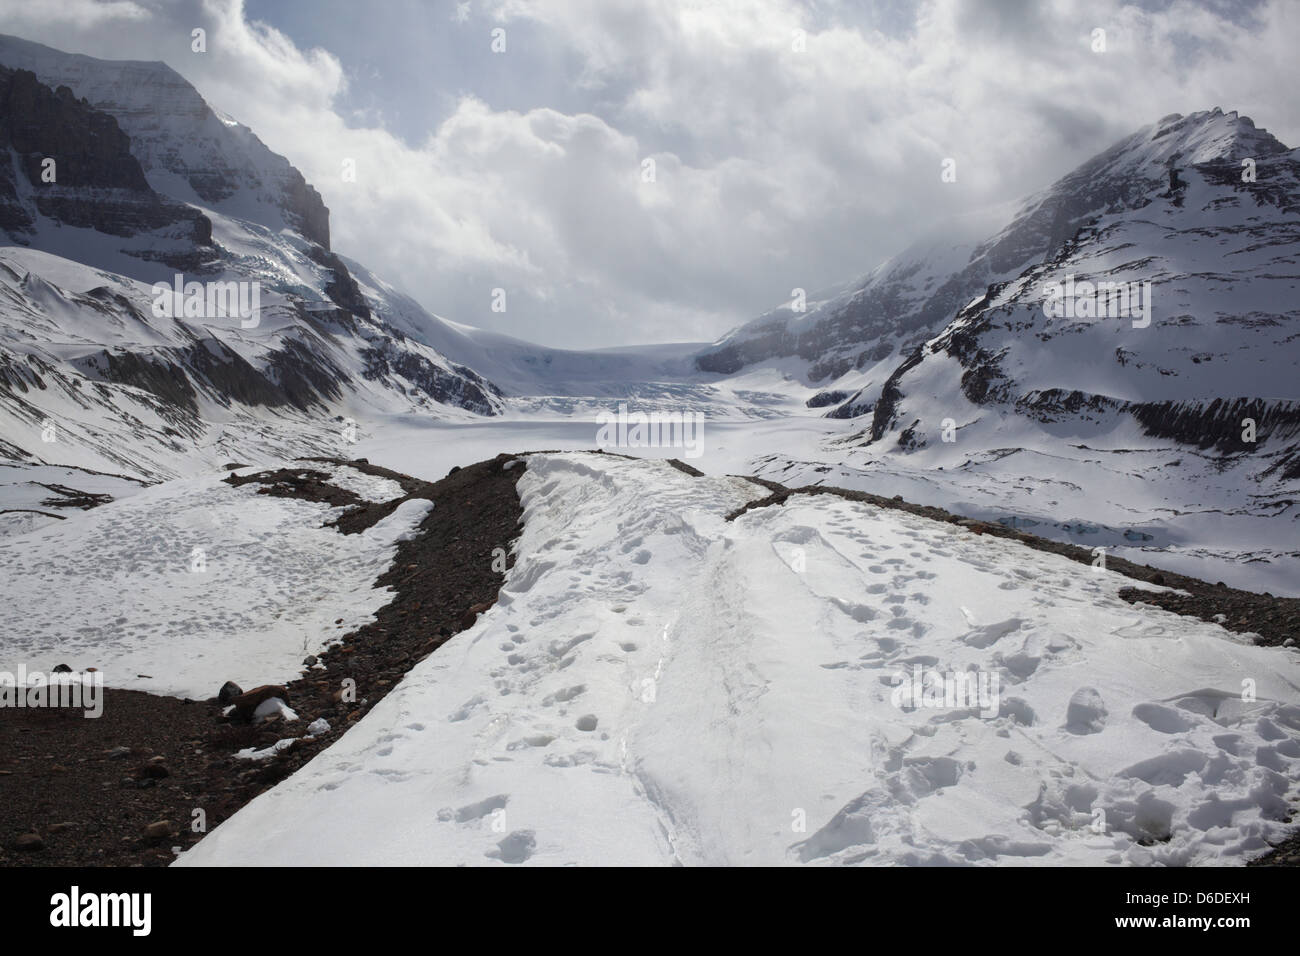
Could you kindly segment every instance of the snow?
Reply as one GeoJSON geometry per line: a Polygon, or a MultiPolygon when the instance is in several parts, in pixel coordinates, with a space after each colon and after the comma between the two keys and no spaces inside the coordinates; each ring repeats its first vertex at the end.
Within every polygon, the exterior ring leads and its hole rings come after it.
{"type": "Polygon", "coordinates": [[[273,717],[277,716],[286,721],[298,721],[298,715],[279,698],[270,698],[261,702],[254,710],[253,723],[261,723],[273,717]]]}
{"type": "Polygon", "coordinates": [[[296,742],[296,738],[282,738],[271,745],[260,750],[253,748],[246,748],[236,752],[235,758],[258,761],[267,759],[276,755],[296,742]]]}
{"type": "Polygon", "coordinates": [[[1118,599],[1128,579],[946,524],[828,496],[800,496],[725,523],[724,514],[767,493],[741,478],[687,476],[667,465],[592,454],[531,455],[519,485],[526,517],[517,557],[497,605],[427,658],[334,745],[280,785],[254,800],[178,860],[178,865],[799,864],[1239,864],[1282,836],[1300,781],[1300,663],[1292,650],[1249,646],[1217,626],[1118,599]],[[917,669],[951,676],[972,670],[995,695],[978,707],[918,706],[897,695],[917,669]]]}
{"type": "Polygon", "coordinates": [[[333,469],[330,481],[337,487],[353,492],[367,502],[384,503],[404,496],[405,492],[397,481],[380,476],[371,475],[349,466],[341,466],[333,469]]]}
{"type": "Polygon", "coordinates": [[[105,495],[115,499],[135,494],[144,486],[139,482],[117,476],[71,468],[42,466],[24,467],[0,463],[0,537],[19,534],[81,514],[80,510],[46,502],[67,501],[67,496],[48,486],[63,487],[90,494],[105,495]]]}
{"type": "MultiPolygon", "coordinates": [[[[1205,453],[1142,436],[1134,426],[1061,437],[1024,422],[986,422],[973,431],[961,427],[956,444],[934,443],[907,456],[851,439],[866,423],[820,418],[791,402],[773,419],[749,420],[719,400],[703,425],[703,454],[689,463],[710,475],[745,474],[782,482],[788,486],[824,485],[855,489],[936,506],[983,520],[1013,523],[1036,535],[1089,547],[1106,546],[1110,555],[1254,591],[1300,597],[1300,554],[1295,553],[1295,506],[1290,496],[1264,494],[1249,481],[1255,467],[1249,459],[1224,465],[1205,453]]],[[[375,422],[364,439],[348,453],[427,480],[439,480],[451,470],[506,452],[595,449],[597,426],[593,417],[512,411],[498,420],[462,423],[394,417],[375,422]]],[[[610,449],[646,458],[685,458],[680,448],[610,449]]]]}
{"type": "MultiPolygon", "coordinates": [[[[1118,601],[1119,578],[968,532],[820,495],[723,522],[720,516],[767,491],[730,474],[856,488],[930,504],[1254,591],[1300,595],[1295,479],[1280,478],[1286,436],[1233,458],[1146,435],[1127,414],[1029,416],[1012,403],[1065,388],[1110,399],[1198,403],[1245,394],[1294,401],[1294,209],[1186,166],[1259,157],[1263,184],[1294,190],[1294,153],[1232,112],[1165,117],[1020,204],[953,222],[857,279],[809,296],[807,313],[775,308],[712,346],[760,344],[776,329],[822,341],[820,361],[780,354],[729,376],[698,371],[703,342],[577,352],[547,348],[437,317],[358,263],[345,260],[376,318],[328,321],[327,270],[287,225],[282,201],[297,175],[246,127],[209,109],[192,87],[163,63],[99,61],[0,36],[0,59],[71,87],[120,119],[153,189],[203,209],[218,253],[207,277],[264,283],[259,326],[152,318],[150,281],[173,274],[157,257],[190,248],[167,234],[116,237],[39,217],[26,248],[0,248],[0,456],[0,563],[12,624],[0,640],[0,669],[98,666],[113,686],[205,697],[228,678],[249,686],[294,677],[301,659],[369,619],[388,596],[371,586],[433,503],[409,502],[362,536],[323,528],[332,508],[221,486],[211,472],[222,462],[275,463],[305,455],[359,455],[428,480],[503,451],[591,449],[601,413],[625,401],[636,410],[704,415],[702,455],[664,447],[634,454],[688,458],[709,476],[693,480],[661,463],[557,453],[520,461],[528,521],[502,602],[431,657],[306,771],[255,802],[185,859],[192,862],[1239,863],[1277,835],[1297,784],[1296,652],[1249,647],[1217,627],[1118,601]],[[1008,278],[976,297],[947,331],[991,319],[980,340],[1010,384],[1004,406],[966,401],[964,362],[934,349],[903,378],[896,430],[911,427],[920,447],[861,443],[869,420],[829,421],[803,404],[816,390],[841,389],[864,411],[911,346],[942,330],[966,291],[1008,278]],[[1155,320],[1143,331],[1120,319],[1044,321],[1040,286],[1070,275],[1155,281],[1155,320]],[[272,381],[296,348],[329,380],[308,410],[233,401],[201,369],[235,356],[272,381]],[[370,349],[379,343],[455,385],[474,370],[507,393],[464,408],[440,402],[398,372],[375,377],[370,349]],[[910,676],[977,677],[997,700],[987,714],[898,706],[910,676]],[[178,370],[194,388],[194,409],[112,378],[107,356],[125,353],[178,370]],[[57,507],[45,482],[113,496],[92,512],[57,507]],[[1067,257],[1043,256],[1064,211],[1082,232],[1067,257]],[[1175,156],[1186,181],[1178,205],[1159,199],[1175,156]],[[204,201],[190,183],[216,171],[230,192],[204,201]],[[851,369],[830,382],[811,379],[829,358],[851,369]],[[958,441],[935,441],[938,422],[956,422],[958,441]],[[174,356],[198,345],[196,371],[174,356]]],[[[401,485],[351,468],[309,464],[370,503],[397,499],[401,485]]]]}
{"type": "Polygon", "coordinates": [[[165,483],[22,535],[0,538],[0,565],[8,622],[0,641],[0,670],[14,671],[19,663],[40,671],[65,662],[75,670],[98,667],[109,686],[206,699],[228,679],[248,687],[296,678],[303,658],[366,622],[390,599],[388,589],[374,589],[373,582],[389,567],[398,541],[414,532],[433,504],[424,500],[405,501],[388,517],[363,533],[347,536],[323,525],[340,513],[324,504],[258,494],[256,484],[232,488],[215,475],[165,483]]]}

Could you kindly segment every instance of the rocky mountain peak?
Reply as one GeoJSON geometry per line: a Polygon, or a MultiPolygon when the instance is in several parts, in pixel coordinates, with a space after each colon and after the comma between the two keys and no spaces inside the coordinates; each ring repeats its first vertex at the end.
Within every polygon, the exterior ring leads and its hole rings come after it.
{"type": "Polygon", "coordinates": [[[43,83],[54,88],[65,86],[95,109],[112,116],[130,139],[130,148],[155,192],[179,201],[193,203],[279,231],[286,228],[323,247],[329,249],[329,214],[319,194],[285,158],[269,150],[248,127],[219,116],[188,81],[168,65],[158,62],[104,60],[64,52],[12,36],[0,35],[0,65],[31,71],[43,83]]]}

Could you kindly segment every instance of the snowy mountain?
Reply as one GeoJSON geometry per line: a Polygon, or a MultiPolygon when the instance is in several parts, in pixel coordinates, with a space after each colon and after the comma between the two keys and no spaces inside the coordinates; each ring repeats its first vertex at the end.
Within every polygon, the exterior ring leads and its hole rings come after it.
{"type": "Polygon", "coordinates": [[[994,284],[958,312],[948,327],[894,370],[873,413],[870,441],[895,433],[902,444],[924,445],[939,413],[956,419],[958,430],[976,423],[987,408],[1018,414],[1047,425],[1071,419],[1102,420],[1127,412],[1150,434],[1203,450],[1282,453],[1272,466],[1285,478],[1300,476],[1300,457],[1283,447],[1300,432],[1295,362],[1300,353],[1300,313],[1293,304],[1300,285],[1300,156],[1247,119],[1216,111],[1184,117],[1172,115],[1116,145],[1058,184],[1051,192],[1075,197],[1075,184],[1088,183],[1098,198],[1086,208],[1087,220],[1047,257],[1008,281],[994,284]],[[1244,417],[1256,420],[1257,438],[1242,440],[1244,417]],[[1246,182],[1245,162],[1257,177],[1246,182]]]}
{"type": "MultiPolygon", "coordinates": [[[[858,279],[808,296],[802,304],[789,303],[743,325],[694,357],[699,370],[733,374],[747,367],[786,358],[798,358],[804,365],[803,377],[811,384],[887,374],[901,356],[927,338],[977,291],[1021,261],[1008,264],[984,241],[999,214],[995,212],[955,220],[939,235],[921,240],[858,279]]],[[[843,402],[822,397],[821,405],[843,402]]]]}
{"type": "MultiPolygon", "coordinates": [[[[1231,268],[1218,276],[1218,288],[1267,274],[1272,280],[1248,294],[1258,301],[1201,304],[1181,289],[1163,287],[1165,308],[1175,310],[1213,305],[1221,319],[1236,313],[1240,330],[1277,324],[1276,304],[1289,288],[1267,270],[1292,266],[1285,246],[1295,240],[1295,153],[1246,118],[1215,110],[1184,117],[1174,115],[1132,135],[1026,201],[1006,226],[991,234],[981,230],[1000,210],[947,225],[941,236],[919,242],[855,282],[811,297],[803,313],[783,306],[743,326],[695,358],[700,369],[730,372],[779,357],[804,359],[809,383],[866,382],[850,394],[817,395],[817,406],[837,406],[828,414],[845,419],[876,412],[875,439],[894,412],[893,389],[919,347],[944,330],[992,286],[1004,286],[1044,263],[1057,262],[1055,274],[1034,273],[1038,280],[1059,280],[1072,271],[1082,280],[1119,281],[1133,278],[1123,267],[1155,254],[1171,228],[1186,238],[1202,237],[1202,252],[1219,242],[1245,244],[1255,231],[1280,253],[1246,262],[1248,249],[1235,249],[1231,268]],[[1087,248],[1110,250],[1086,262],[1079,254],[1085,242],[1081,229],[1093,237],[1087,248]],[[1162,222],[1142,234],[1135,225],[1159,212],[1162,222]],[[1255,182],[1242,182],[1242,160],[1252,159],[1255,182]],[[1114,230],[1121,221],[1135,226],[1121,237],[1097,230],[1114,230]],[[876,413],[882,391],[888,399],[876,413]]],[[[1119,361],[1119,391],[1135,401],[1160,401],[1172,389],[1154,384],[1169,363],[1154,362],[1161,338],[1145,344],[1146,362],[1119,361]]],[[[1071,376],[1057,374],[1072,363],[1061,354],[1047,362],[1042,353],[1029,360],[1043,389],[1067,387],[1071,376]]],[[[1182,278],[1178,251],[1166,269],[1143,272],[1144,279],[1164,283],[1182,278]]],[[[1265,372],[1264,386],[1276,390],[1287,364],[1281,359],[1265,372]]],[[[961,387],[972,390],[982,375],[1000,374],[995,357],[961,387]]],[[[1264,335],[1250,346],[1266,356],[1280,337],[1264,335]]],[[[1197,364],[1208,359],[1192,347],[1185,352],[1197,364]]],[[[1059,340],[1047,339],[1043,351],[1056,352],[1059,340]]],[[[1092,387],[1115,385],[1115,374],[1092,387]]],[[[1206,264],[1187,261],[1188,270],[1206,264]]]]}
{"type": "MultiPolygon", "coordinates": [[[[1300,488],[1300,315],[1294,304],[1300,281],[1300,156],[1247,118],[1217,110],[1164,119],[1126,138],[1026,202],[1010,224],[978,247],[954,280],[951,259],[921,247],[807,314],[810,368],[842,369],[833,362],[860,349],[877,349],[809,403],[848,420],[852,432],[817,451],[776,450],[755,463],[754,472],[786,482],[824,483],[898,494],[1061,539],[1143,556],[1167,567],[1277,593],[1295,593],[1300,554],[1295,544],[1300,488]],[[908,298],[899,313],[869,311],[861,322],[853,304],[917,291],[899,276],[925,276],[919,287],[960,290],[961,304],[929,326],[935,296],[908,298]],[[913,335],[879,337],[895,313],[913,335]]],[[[755,341],[750,327],[702,358],[706,363],[755,341]]]]}
{"type": "Polygon", "coordinates": [[[329,249],[329,214],[317,192],[285,158],[270,151],[249,128],[213,110],[190,84],[164,63],[104,60],[62,52],[12,36],[0,35],[0,63],[11,69],[29,71],[49,87],[66,86],[93,109],[113,117],[130,141],[130,150],[140,164],[151,187],[161,195],[265,227],[276,233],[287,228],[314,243],[329,249]]]}
{"type": "Polygon", "coordinates": [[[355,438],[356,420],[397,413],[470,416],[498,414],[501,392],[493,383],[405,333],[365,298],[345,263],[329,250],[328,213],[317,194],[285,159],[270,152],[247,128],[216,114],[180,76],[162,63],[112,62],[63,53],[12,37],[0,37],[0,413],[0,452],[9,461],[72,465],[151,479],[187,473],[234,459],[265,460],[313,451],[335,452],[355,438]],[[162,297],[158,283],[177,293],[162,297]]]}

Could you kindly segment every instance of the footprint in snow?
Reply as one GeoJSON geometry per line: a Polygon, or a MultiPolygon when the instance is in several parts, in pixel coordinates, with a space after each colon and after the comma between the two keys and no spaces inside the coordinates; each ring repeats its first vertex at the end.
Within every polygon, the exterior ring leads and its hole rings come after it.
{"type": "Polygon", "coordinates": [[[521,830],[512,832],[497,844],[498,849],[486,851],[485,856],[500,859],[503,863],[514,864],[519,864],[524,862],[532,856],[536,846],[536,842],[534,832],[530,830],[521,830]]]}
{"type": "Polygon", "coordinates": [[[1076,691],[1069,702],[1065,727],[1068,732],[1078,735],[1085,735],[1099,733],[1104,729],[1108,713],[1101,696],[1095,688],[1085,687],[1076,691]]]}

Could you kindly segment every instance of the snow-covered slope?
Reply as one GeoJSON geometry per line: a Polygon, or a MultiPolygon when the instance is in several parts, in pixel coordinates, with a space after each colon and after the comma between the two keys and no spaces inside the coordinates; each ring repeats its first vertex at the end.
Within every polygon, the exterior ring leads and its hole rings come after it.
{"type": "Polygon", "coordinates": [[[11,461],[71,465],[153,478],[196,473],[232,460],[265,461],[312,452],[337,453],[356,439],[357,421],[380,414],[429,411],[445,416],[492,413],[500,406],[494,387],[471,371],[457,367],[429,347],[390,334],[380,321],[307,299],[330,282],[330,272],[288,241],[279,240],[278,267],[298,269],[293,278],[263,287],[258,325],[245,329],[239,319],[156,317],[150,288],[141,283],[22,247],[0,248],[0,451],[11,461]]]}
{"type": "Polygon", "coordinates": [[[877,389],[902,355],[931,335],[976,292],[1023,260],[1008,263],[990,255],[987,238],[1010,213],[1004,208],[956,219],[937,233],[915,243],[856,280],[806,296],[798,312],[793,301],[752,320],[701,351],[693,359],[700,370],[730,374],[755,365],[793,358],[807,384],[823,383],[832,395],[848,387],[851,391],[877,389]]]}
{"type": "MultiPolygon", "coordinates": [[[[1160,550],[1156,563],[1258,589],[1296,594],[1300,561],[1296,535],[1300,489],[1300,309],[1300,157],[1244,117],[1216,110],[1185,117],[1172,116],[1122,141],[1053,188],[1068,196],[1077,180],[1105,187],[1081,226],[1051,257],[990,288],[959,311],[950,325],[899,365],[884,384],[865,432],[841,446],[815,480],[894,493],[1032,527],[1038,533],[1111,548],[1160,550]],[[1088,283],[1135,283],[1149,314],[1068,315],[1047,297],[1058,287],[1077,304],[1088,283]],[[1255,164],[1256,181],[1242,181],[1247,158],[1255,164]]],[[[776,457],[760,470],[785,482],[810,476],[810,467],[776,457]]]]}
{"type": "Polygon", "coordinates": [[[421,663],[343,738],[288,780],[256,799],[180,858],[179,865],[632,864],[1227,864],[1243,862],[1283,835],[1300,780],[1300,663],[1292,649],[1251,647],[1218,627],[1117,598],[1129,580],[950,525],[826,496],[797,498],[726,521],[723,515],[766,492],[739,478],[689,477],[668,465],[593,455],[530,456],[520,487],[527,521],[499,604],[421,663]],[[902,696],[919,671],[922,682],[969,672],[985,693],[968,706],[902,696]]]}
{"type": "MultiPolygon", "coordinates": [[[[248,684],[286,681],[298,676],[304,655],[317,653],[338,635],[366,624],[391,593],[373,584],[391,563],[397,542],[414,530],[432,506],[428,501],[407,500],[385,519],[361,534],[345,535],[323,525],[340,514],[323,503],[259,494],[255,485],[232,488],[216,476],[171,481],[18,537],[0,538],[0,571],[9,621],[0,645],[0,672],[16,673],[19,665],[46,673],[63,663],[79,671],[96,667],[110,686],[207,700],[227,679],[248,684]]],[[[376,482],[348,469],[313,461],[310,468],[332,472],[331,479],[364,491],[376,482]]]]}
{"type": "Polygon", "coordinates": [[[329,215],[318,193],[285,158],[272,152],[246,126],[213,110],[184,78],[162,62],[104,60],[60,51],[13,36],[0,35],[0,65],[33,72],[41,82],[53,88],[65,85],[94,108],[113,117],[130,139],[130,151],[139,161],[152,189],[163,195],[278,231],[287,229],[329,249],[329,215]]]}
{"type": "Polygon", "coordinates": [[[432,315],[410,298],[353,260],[342,256],[366,301],[383,314],[394,327],[460,364],[472,368],[512,397],[653,397],[655,387],[682,386],[684,395],[697,386],[720,380],[722,375],[703,373],[693,367],[691,360],[704,343],[685,343],[578,351],[547,347],[432,315]]]}
{"type": "Polygon", "coordinates": [[[328,210],[285,159],[269,152],[247,129],[214,114],[190,85],[163,64],[102,61],[0,36],[0,456],[8,461],[99,469],[152,479],[201,472],[228,460],[265,461],[320,451],[336,452],[371,420],[390,414],[493,415],[501,411],[500,390],[486,379],[390,324],[380,302],[368,301],[342,261],[328,249],[328,210]],[[176,317],[159,311],[155,283],[171,287],[198,282],[199,307],[176,317]],[[205,296],[237,282],[248,314],[228,315],[213,310],[205,296]],[[43,156],[56,158],[54,181],[45,181],[43,156]]]}
{"type": "MultiPolygon", "coordinates": [[[[917,318],[939,299],[914,296],[953,268],[948,253],[918,248],[837,296],[815,304],[805,316],[776,313],[772,344],[783,355],[798,347],[811,369],[839,370],[838,357],[857,355],[848,371],[810,403],[831,418],[851,418],[843,438],[815,448],[776,443],[746,470],[790,484],[822,483],[891,494],[1033,529],[1038,534],[1117,551],[1139,560],[1260,591],[1300,594],[1300,392],[1295,373],[1300,357],[1300,156],[1247,118],[1217,110],[1170,116],[1124,139],[1025,202],[1008,226],[978,245],[962,271],[964,297],[931,327],[917,318]],[[1138,283],[1141,307],[1150,295],[1150,324],[1141,314],[1104,317],[1065,313],[1063,297],[1081,301],[1087,283],[1138,283]],[[893,319],[912,334],[880,338],[893,319]],[[786,332],[806,328],[796,342],[786,332]]],[[[721,361],[763,341],[762,323],[752,323],[705,358],[721,361]]]]}
{"type": "MultiPolygon", "coordinates": [[[[889,430],[916,427],[911,444],[924,442],[935,426],[933,407],[919,424],[909,418],[929,396],[963,427],[979,417],[981,407],[1003,407],[1048,425],[1069,419],[1107,420],[1116,410],[1132,413],[1150,434],[1220,451],[1253,451],[1241,438],[1243,415],[1256,418],[1260,444],[1280,444],[1300,433],[1296,360],[1300,358],[1300,312],[1294,305],[1300,286],[1300,152],[1287,149],[1247,119],[1217,111],[1167,118],[1123,141],[1082,168],[1091,182],[1123,182],[1126,194],[1112,206],[1101,206],[1051,258],[996,286],[960,310],[948,328],[895,371],[873,416],[871,439],[880,441],[889,430]],[[1096,316],[1090,310],[1096,301],[1083,290],[1105,281],[1139,289],[1144,314],[1096,316]],[[1077,317],[1045,301],[1054,288],[1078,308],[1077,317]],[[1255,163],[1257,181],[1243,182],[1243,162],[1255,163]]],[[[1106,294],[1106,310],[1117,311],[1106,294]]]]}

